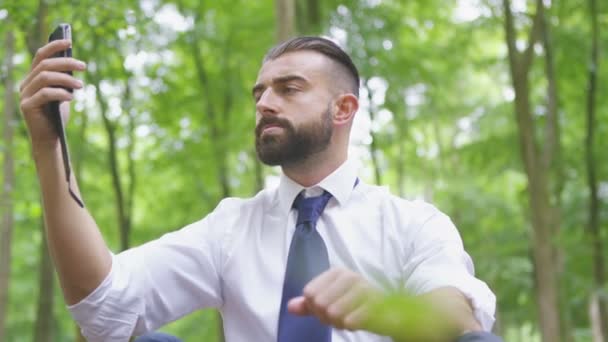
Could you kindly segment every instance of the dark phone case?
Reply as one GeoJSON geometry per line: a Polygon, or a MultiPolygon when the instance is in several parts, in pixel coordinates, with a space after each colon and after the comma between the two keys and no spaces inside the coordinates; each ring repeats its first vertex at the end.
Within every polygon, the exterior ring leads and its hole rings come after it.
{"type": "MultiPolygon", "coordinates": [[[[56,130],[61,142],[62,150],[64,157],[64,164],[66,164],[66,154],[67,148],[64,148],[66,139],[65,140],[65,135],[63,121],[60,113],[58,101],[53,101],[49,103],[50,119],[56,130]]],[[[49,42],[62,39],[69,38],[71,39],[71,28],[69,24],[59,24],[49,37],[49,42]]],[[[72,57],[72,51],[71,47],[67,49],[56,53],[51,58],[64,57],[72,57]]],[[[72,93],[73,89],[69,88],[63,88],[72,93]]],[[[70,175],[66,168],[66,177],[70,175]]],[[[71,72],[65,72],[71,75],[71,72]]],[[[69,165],[65,166],[69,168],[69,165]]]]}
{"type": "MultiPolygon", "coordinates": [[[[70,188],[70,177],[71,171],[69,153],[62,115],[61,117],[58,101],[53,101],[48,104],[49,114],[49,118],[57,133],[60,141],[62,156],[64,167],[66,180],[68,183],[68,189],[71,196],[82,208],[85,205],[81,201],[70,188]]],[[[49,37],[49,42],[61,39],[71,39],[71,26],[68,24],[59,24],[57,28],[53,31],[49,37]]],[[[52,56],[52,58],[61,57],[72,57],[72,50],[71,47],[59,52],[52,56]]],[[[74,92],[72,88],[63,88],[70,92],[74,92]]],[[[72,72],[64,72],[71,75],[72,75],[72,72]]]]}
{"type": "MultiPolygon", "coordinates": [[[[72,39],[71,30],[71,26],[68,24],[59,24],[55,30],[51,34],[48,41],[50,42],[55,40],[66,39],[72,39]]],[[[52,56],[53,58],[58,57],[72,57],[72,49],[70,46],[68,49],[58,52],[52,56]]],[[[72,71],[66,71],[65,73],[72,75],[72,71]]],[[[63,88],[71,92],[74,90],[69,88],[63,88]]]]}

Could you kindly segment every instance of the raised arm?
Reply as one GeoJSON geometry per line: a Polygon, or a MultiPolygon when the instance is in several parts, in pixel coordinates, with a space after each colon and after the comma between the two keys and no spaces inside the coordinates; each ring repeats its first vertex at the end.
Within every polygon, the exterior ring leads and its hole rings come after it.
{"type": "MultiPolygon", "coordinates": [[[[71,40],[56,40],[39,49],[34,57],[30,71],[20,86],[21,108],[29,133],[42,194],[45,223],[50,253],[58,273],[65,299],[68,304],[76,303],[93,291],[109,273],[111,266],[111,256],[95,222],[87,210],[81,207],[70,197],[64,171],[59,141],[46,108],[51,101],[60,101],[62,117],[66,123],[69,116],[69,103],[73,98],[71,93],[57,86],[78,89],[83,87],[83,83],[65,72],[70,71],[85,71],[86,64],[73,58],[49,58],[55,53],[64,50],[70,46],[71,40]]],[[[76,181],[72,175],[71,183],[76,193],[80,197],[76,181]]]]}

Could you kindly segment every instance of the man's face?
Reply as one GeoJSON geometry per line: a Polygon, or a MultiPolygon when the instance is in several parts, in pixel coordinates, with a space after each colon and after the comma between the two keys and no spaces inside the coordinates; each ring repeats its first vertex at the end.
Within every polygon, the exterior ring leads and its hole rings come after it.
{"type": "Polygon", "coordinates": [[[326,79],[328,63],[326,57],[318,53],[310,51],[299,51],[286,54],[276,59],[266,62],[261,69],[253,93],[256,103],[256,125],[255,134],[256,152],[261,161],[268,165],[285,165],[294,164],[324,150],[329,146],[333,132],[331,97],[326,79]]]}

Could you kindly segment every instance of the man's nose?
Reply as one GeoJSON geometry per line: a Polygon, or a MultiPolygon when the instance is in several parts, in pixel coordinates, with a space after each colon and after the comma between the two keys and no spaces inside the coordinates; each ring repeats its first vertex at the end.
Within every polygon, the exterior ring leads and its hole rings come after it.
{"type": "Polygon", "coordinates": [[[256,111],[261,115],[273,115],[278,113],[278,107],[277,98],[271,88],[268,88],[264,90],[256,104],[256,111]]]}

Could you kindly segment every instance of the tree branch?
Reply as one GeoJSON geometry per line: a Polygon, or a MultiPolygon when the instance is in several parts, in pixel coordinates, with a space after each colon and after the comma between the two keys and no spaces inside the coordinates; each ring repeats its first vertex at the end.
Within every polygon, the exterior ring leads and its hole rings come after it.
{"type": "Polygon", "coordinates": [[[542,165],[545,170],[551,169],[551,167],[559,158],[560,143],[559,138],[559,122],[557,113],[558,99],[557,88],[553,55],[553,48],[551,42],[550,30],[548,24],[544,6],[542,0],[537,0],[538,13],[540,34],[545,56],[545,72],[547,80],[547,121],[545,127],[545,140],[542,157],[542,165]]]}
{"type": "Polygon", "coordinates": [[[526,73],[531,65],[534,54],[534,46],[538,39],[540,35],[540,28],[544,15],[544,6],[541,0],[537,0],[536,12],[533,18],[532,25],[528,37],[528,41],[525,49],[522,55],[522,66],[526,68],[526,73]]]}

